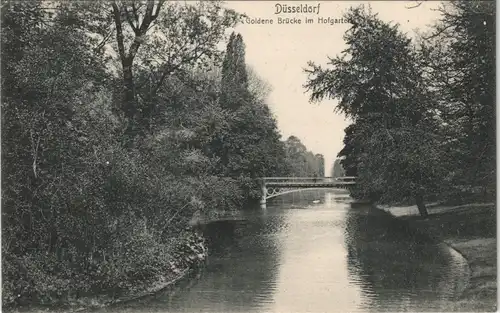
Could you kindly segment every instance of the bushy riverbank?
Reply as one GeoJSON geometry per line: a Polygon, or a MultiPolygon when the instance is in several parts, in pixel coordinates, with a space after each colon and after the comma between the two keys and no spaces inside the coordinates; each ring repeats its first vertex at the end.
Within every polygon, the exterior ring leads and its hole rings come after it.
{"type": "MultiPolygon", "coordinates": [[[[82,281],[76,281],[67,288],[66,292],[62,293],[59,284],[63,279],[55,275],[43,283],[52,285],[57,289],[54,294],[44,294],[52,298],[46,298],[45,305],[38,303],[16,307],[4,308],[11,312],[35,312],[48,310],[58,312],[75,312],[87,309],[106,306],[142,297],[159,291],[173,284],[203,264],[208,254],[204,237],[196,231],[186,229],[173,245],[169,254],[157,256],[162,259],[155,269],[156,275],[147,277],[131,276],[124,272],[123,280],[117,284],[115,289],[93,290],[84,294],[81,288],[92,277],[82,277],[82,281]]],[[[129,262],[138,262],[136,259],[129,262]]],[[[142,270],[147,271],[148,267],[142,270]]]]}
{"type": "Polygon", "coordinates": [[[429,217],[424,219],[419,216],[416,207],[404,207],[382,208],[400,219],[407,221],[411,227],[421,233],[427,234],[446,243],[461,253],[467,260],[471,269],[471,275],[468,287],[464,292],[459,300],[454,303],[454,310],[470,312],[487,311],[496,311],[497,305],[497,255],[496,222],[496,208],[494,204],[469,204],[467,205],[455,206],[433,205],[429,207],[429,217]]]}
{"type": "Polygon", "coordinates": [[[155,280],[145,281],[138,281],[124,292],[118,297],[112,298],[108,296],[103,296],[92,298],[84,298],[71,302],[74,307],[79,306],[87,308],[90,307],[99,307],[118,303],[131,300],[155,293],[173,284],[182,278],[191,271],[197,269],[206,259],[208,255],[204,237],[195,231],[190,231],[185,233],[179,244],[175,248],[172,259],[167,262],[167,266],[162,269],[164,271],[163,275],[158,275],[155,280]]]}

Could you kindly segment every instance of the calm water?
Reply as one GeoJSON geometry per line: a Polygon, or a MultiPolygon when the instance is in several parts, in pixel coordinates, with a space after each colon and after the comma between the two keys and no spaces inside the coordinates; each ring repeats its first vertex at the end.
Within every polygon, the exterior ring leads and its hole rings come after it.
{"type": "Polygon", "coordinates": [[[216,221],[206,225],[205,233],[210,242],[210,256],[206,268],[196,277],[179,284],[176,288],[145,299],[102,310],[104,312],[284,312],[356,312],[447,311],[451,303],[464,289],[468,280],[469,272],[467,264],[457,253],[443,245],[426,243],[384,213],[365,207],[351,206],[345,194],[327,193],[313,193],[305,193],[293,200],[269,204],[267,209],[246,213],[236,220],[216,221]],[[315,197],[320,203],[311,203],[315,197]]]}

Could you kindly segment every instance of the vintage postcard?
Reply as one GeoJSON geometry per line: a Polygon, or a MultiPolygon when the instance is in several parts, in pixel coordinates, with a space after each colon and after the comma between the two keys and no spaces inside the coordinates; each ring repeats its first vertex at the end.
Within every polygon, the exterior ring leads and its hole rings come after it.
{"type": "Polygon", "coordinates": [[[125,312],[284,313],[377,312],[493,312],[497,310],[496,167],[496,29],[496,3],[492,1],[223,1],[109,0],[92,1],[44,0],[21,1],[1,0],[2,307],[5,312],[125,312]]]}

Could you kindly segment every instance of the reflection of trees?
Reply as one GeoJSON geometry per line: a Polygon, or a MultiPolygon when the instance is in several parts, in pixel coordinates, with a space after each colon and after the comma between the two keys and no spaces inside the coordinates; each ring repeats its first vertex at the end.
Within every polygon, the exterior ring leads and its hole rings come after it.
{"type": "Polygon", "coordinates": [[[216,221],[204,226],[204,234],[208,241],[209,255],[207,265],[201,272],[181,281],[174,286],[155,296],[117,306],[116,308],[107,308],[104,312],[233,312],[260,312],[259,304],[268,302],[273,294],[278,268],[277,264],[280,257],[278,244],[276,237],[272,235],[284,227],[284,214],[279,214],[266,216],[248,212],[245,220],[232,220],[216,221]]]}
{"type": "Polygon", "coordinates": [[[376,308],[394,311],[399,311],[407,309],[419,299],[430,297],[437,299],[443,285],[439,283],[443,278],[442,268],[446,263],[438,247],[410,232],[402,222],[390,217],[387,213],[374,209],[364,207],[360,208],[352,208],[347,212],[345,228],[345,239],[348,255],[348,265],[349,279],[354,283],[360,286],[364,294],[371,299],[376,308]]]}
{"type": "Polygon", "coordinates": [[[279,249],[276,239],[272,234],[283,227],[283,215],[258,216],[254,215],[245,220],[235,221],[220,221],[209,224],[204,231],[209,243],[209,257],[208,264],[201,276],[188,290],[184,289],[178,292],[169,305],[171,309],[182,308],[188,308],[192,311],[199,311],[203,308],[209,308],[213,311],[236,312],[249,312],[253,306],[258,312],[256,305],[266,301],[266,297],[271,297],[276,278],[279,249]]]}

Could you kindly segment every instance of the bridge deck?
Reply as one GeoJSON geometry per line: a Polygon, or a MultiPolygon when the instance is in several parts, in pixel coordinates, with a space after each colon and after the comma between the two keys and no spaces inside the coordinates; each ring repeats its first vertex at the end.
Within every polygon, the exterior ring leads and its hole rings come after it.
{"type": "Polygon", "coordinates": [[[355,185],[355,177],[336,177],[338,178],[330,177],[264,177],[263,182],[265,186],[274,187],[295,187],[299,188],[316,187],[346,187],[349,185],[355,185]]]}
{"type": "Polygon", "coordinates": [[[356,183],[354,182],[328,182],[321,181],[317,182],[266,182],[265,185],[269,187],[344,187],[348,185],[353,185],[356,183]]]}
{"type": "Polygon", "coordinates": [[[304,181],[309,180],[333,181],[343,181],[347,179],[351,180],[355,180],[357,178],[353,176],[348,176],[350,177],[263,177],[264,180],[267,181],[286,180],[284,181],[300,180],[304,181]]]}

